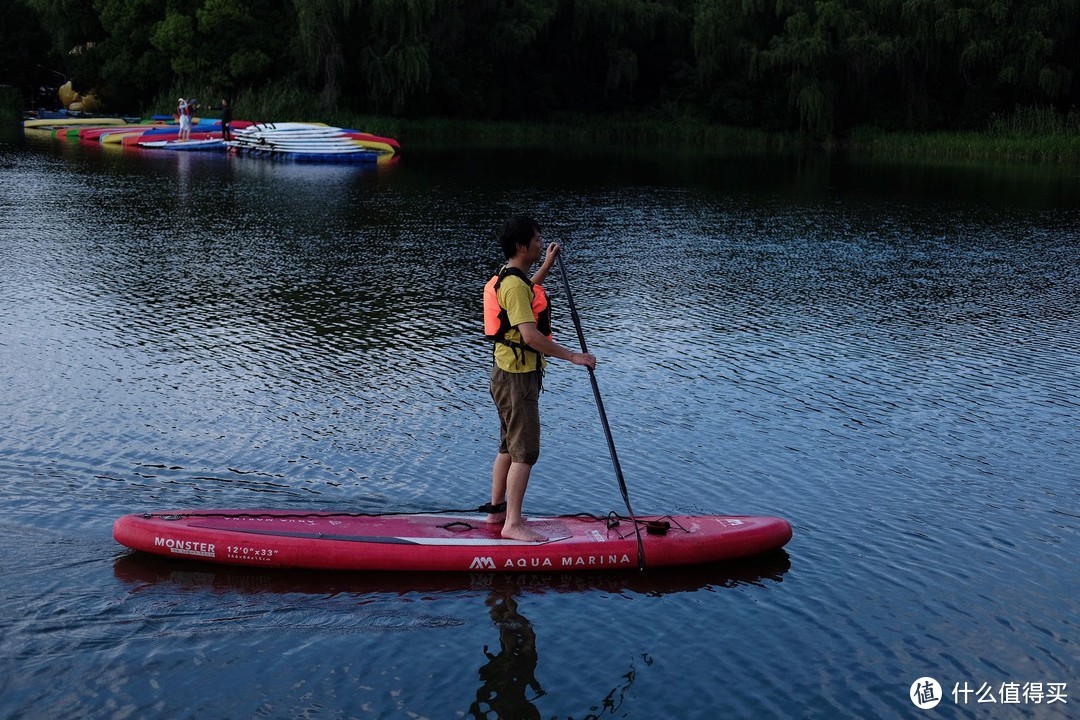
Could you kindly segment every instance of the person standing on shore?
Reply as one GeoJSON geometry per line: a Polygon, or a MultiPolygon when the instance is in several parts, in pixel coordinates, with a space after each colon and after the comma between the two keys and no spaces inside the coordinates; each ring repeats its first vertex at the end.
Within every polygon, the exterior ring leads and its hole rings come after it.
{"type": "Polygon", "coordinates": [[[226,99],[222,99],[221,104],[221,128],[223,141],[227,142],[231,140],[231,130],[230,126],[232,121],[232,110],[228,100],[226,99]]]}
{"type": "Polygon", "coordinates": [[[530,278],[527,274],[544,253],[539,224],[530,217],[516,216],[506,221],[501,228],[500,243],[507,262],[500,272],[487,283],[484,294],[485,335],[494,342],[494,357],[490,383],[490,393],[498,411],[500,426],[499,449],[493,465],[490,513],[487,518],[488,523],[502,523],[501,537],[536,543],[547,539],[527,526],[522,515],[522,505],[532,468],[540,454],[539,395],[547,356],[595,369],[596,358],[590,353],[572,351],[551,340],[550,307],[541,284],[548,275],[560,250],[558,243],[551,243],[540,267],[530,278]]]}

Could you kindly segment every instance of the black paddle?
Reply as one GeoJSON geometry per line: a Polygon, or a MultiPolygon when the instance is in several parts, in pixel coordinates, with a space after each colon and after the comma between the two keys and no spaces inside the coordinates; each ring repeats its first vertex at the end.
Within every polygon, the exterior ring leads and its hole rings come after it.
{"type": "MultiPolygon", "coordinates": [[[[639,570],[643,571],[645,567],[645,559],[643,543],[636,518],[631,506],[626,485],[617,456],[616,450],[593,367],[588,367],[593,394],[606,438],[611,458],[620,489],[631,521],[634,525],[638,546],[639,570]]],[[[586,342],[571,291],[567,273],[562,260],[561,250],[556,256],[558,263],[571,314],[577,333],[582,352],[588,353],[586,342]]]]}

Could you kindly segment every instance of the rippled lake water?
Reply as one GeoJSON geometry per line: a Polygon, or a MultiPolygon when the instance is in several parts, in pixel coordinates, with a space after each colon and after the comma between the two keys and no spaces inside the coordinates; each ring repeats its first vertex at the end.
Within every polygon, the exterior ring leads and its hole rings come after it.
{"type": "MultiPolygon", "coordinates": [[[[377,169],[276,163],[246,158],[116,152],[16,137],[0,143],[0,718],[668,718],[1073,717],[1080,698],[1080,437],[1080,172],[1074,168],[904,166],[851,161],[558,150],[503,151],[409,146],[399,163],[377,169]],[[647,574],[380,575],[224,569],[131,554],[111,540],[111,522],[122,513],[178,507],[272,507],[384,512],[470,507],[487,500],[496,421],[486,392],[490,348],[481,339],[479,288],[498,264],[494,228],[516,211],[533,214],[561,244],[635,511],[781,515],[795,527],[787,552],[735,564],[647,574]],[[920,711],[908,691],[923,676],[942,685],[940,706],[920,711]]],[[[544,383],[544,450],[525,503],[532,514],[604,513],[623,507],[585,372],[556,362],[544,383]]],[[[550,282],[559,340],[575,343],[558,278],[550,282]]]]}

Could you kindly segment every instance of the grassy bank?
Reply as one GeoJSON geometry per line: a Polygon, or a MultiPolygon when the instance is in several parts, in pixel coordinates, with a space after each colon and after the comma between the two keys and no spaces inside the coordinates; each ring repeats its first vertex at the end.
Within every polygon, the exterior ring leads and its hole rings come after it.
{"type": "Polygon", "coordinates": [[[829,151],[841,150],[854,154],[928,161],[941,159],[1044,163],[1080,163],[1080,131],[1058,131],[1011,129],[994,129],[983,133],[969,132],[908,133],[886,132],[871,128],[856,128],[845,142],[814,143],[796,134],[768,133],[760,130],[714,125],[693,121],[589,118],[534,124],[432,120],[414,121],[385,118],[342,115],[326,121],[332,124],[392,136],[407,144],[411,140],[468,144],[472,146],[543,146],[558,143],[573,146],[657,146],[674,149],[699,148],[704,151],[723,152],[798,152],[813,148],[829,151]]]}
{"type": "Polygon", "coordinates": [[[871,128],[860,128],[853,132],[849,144],[850,150],[859,154],[914,159],[988,160],[1016,162],[1080,163],[1080,113],[1074,112],[1064,115],[1047,108],[1018,108],[1013,114],[992,120],[985,132],[956,132],[910,133],[885,132],[871,128]]]}
{"type": "Polygon", "coordinates": [[[347,116],[335,117],[333,124],[362,128],[374,132],[393,135],[406,143],[412,140],[434,143],[455,143],[483,147],[513,146],[518,147],[562,145],[570,147],[625,146],[676,148],[708,148],[727,151],[787,151],[799,146],[799,137],[767,133],[758,130],[722,126],[690,121],[632,118],[567,117],[542,123],[522,123],[436,119],[388,121],[379,117],[347,116]]]}
{"type": "Polygon", "coordinates": [[[853,133],[849,145],[850,151],[855,154],[908,159],[986,160],[1035,163],[1080,163],[1080,134],[1066,135],[1053,134],[1031,135],[999,135],[988,133],[889,133],[862,127],[853,133]]]}

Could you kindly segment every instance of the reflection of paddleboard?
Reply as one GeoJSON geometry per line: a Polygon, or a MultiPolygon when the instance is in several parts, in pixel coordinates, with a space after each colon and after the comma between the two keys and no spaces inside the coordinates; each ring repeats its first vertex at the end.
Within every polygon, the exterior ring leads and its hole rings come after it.
{"type": "Polygon", "coordinates": [[[206,139],[182,141],[178,140],[144,141],[138,142],[139,147],[150,149],[159,149],[180,151],[207,150],[225,150],[224,142],[219,138],[215,139],[206,139]]]}
{"type": "MultiPolygon", "coordinates": [[[[236,565],[322,569],[401,571],[478,571],[511,572],[554,570],[566,572],[637,568],[638,564],[637,534],[633,523],[625,518],[578,515],[528,519],[528,527],[549,539],[542,542],[506,541],[499,536],[500,526],[485,523],[483,516],[442,514],[372,515],[315,511],[251,510],[205,510],[201,511],[169,511],[122,516],[114,523],[113,538],[129,548],[165,556],[236,565]]],[[[791,526],[780,518],[739,516],[674,516],[638,518],[647,567],[702,564],[745,557],[782,547],[791,537],[791,526]]]]}
{"type": "Polygon", "coordinates": [[[349,572],[341,573],[299,569],[281,569],[268,573],[264,568],[177,562],[169,558],[138,552],[122,554],[114,560],[114,575],[118,580],[135,585],[168,584],[257,595],[270,593],[316,595],[351,593],[391,592],[399,594],[422,593],[427,599],[440,592],[471,592],[487,596],[490,592],[571,593],[594,590],[604,590],[615,593],[630,592],[654,596],[682,592],[692,592],[707,587],[733,587],[741,585],[760,585],[767,581],[780,582],[791,567],[790,557],[782,550],[739,560],[690,566],[654,568],[642,574],[636,569],[565,572],[558,570],[508,574],[485,572],[448,573],[444,572],[349,572]]]}

